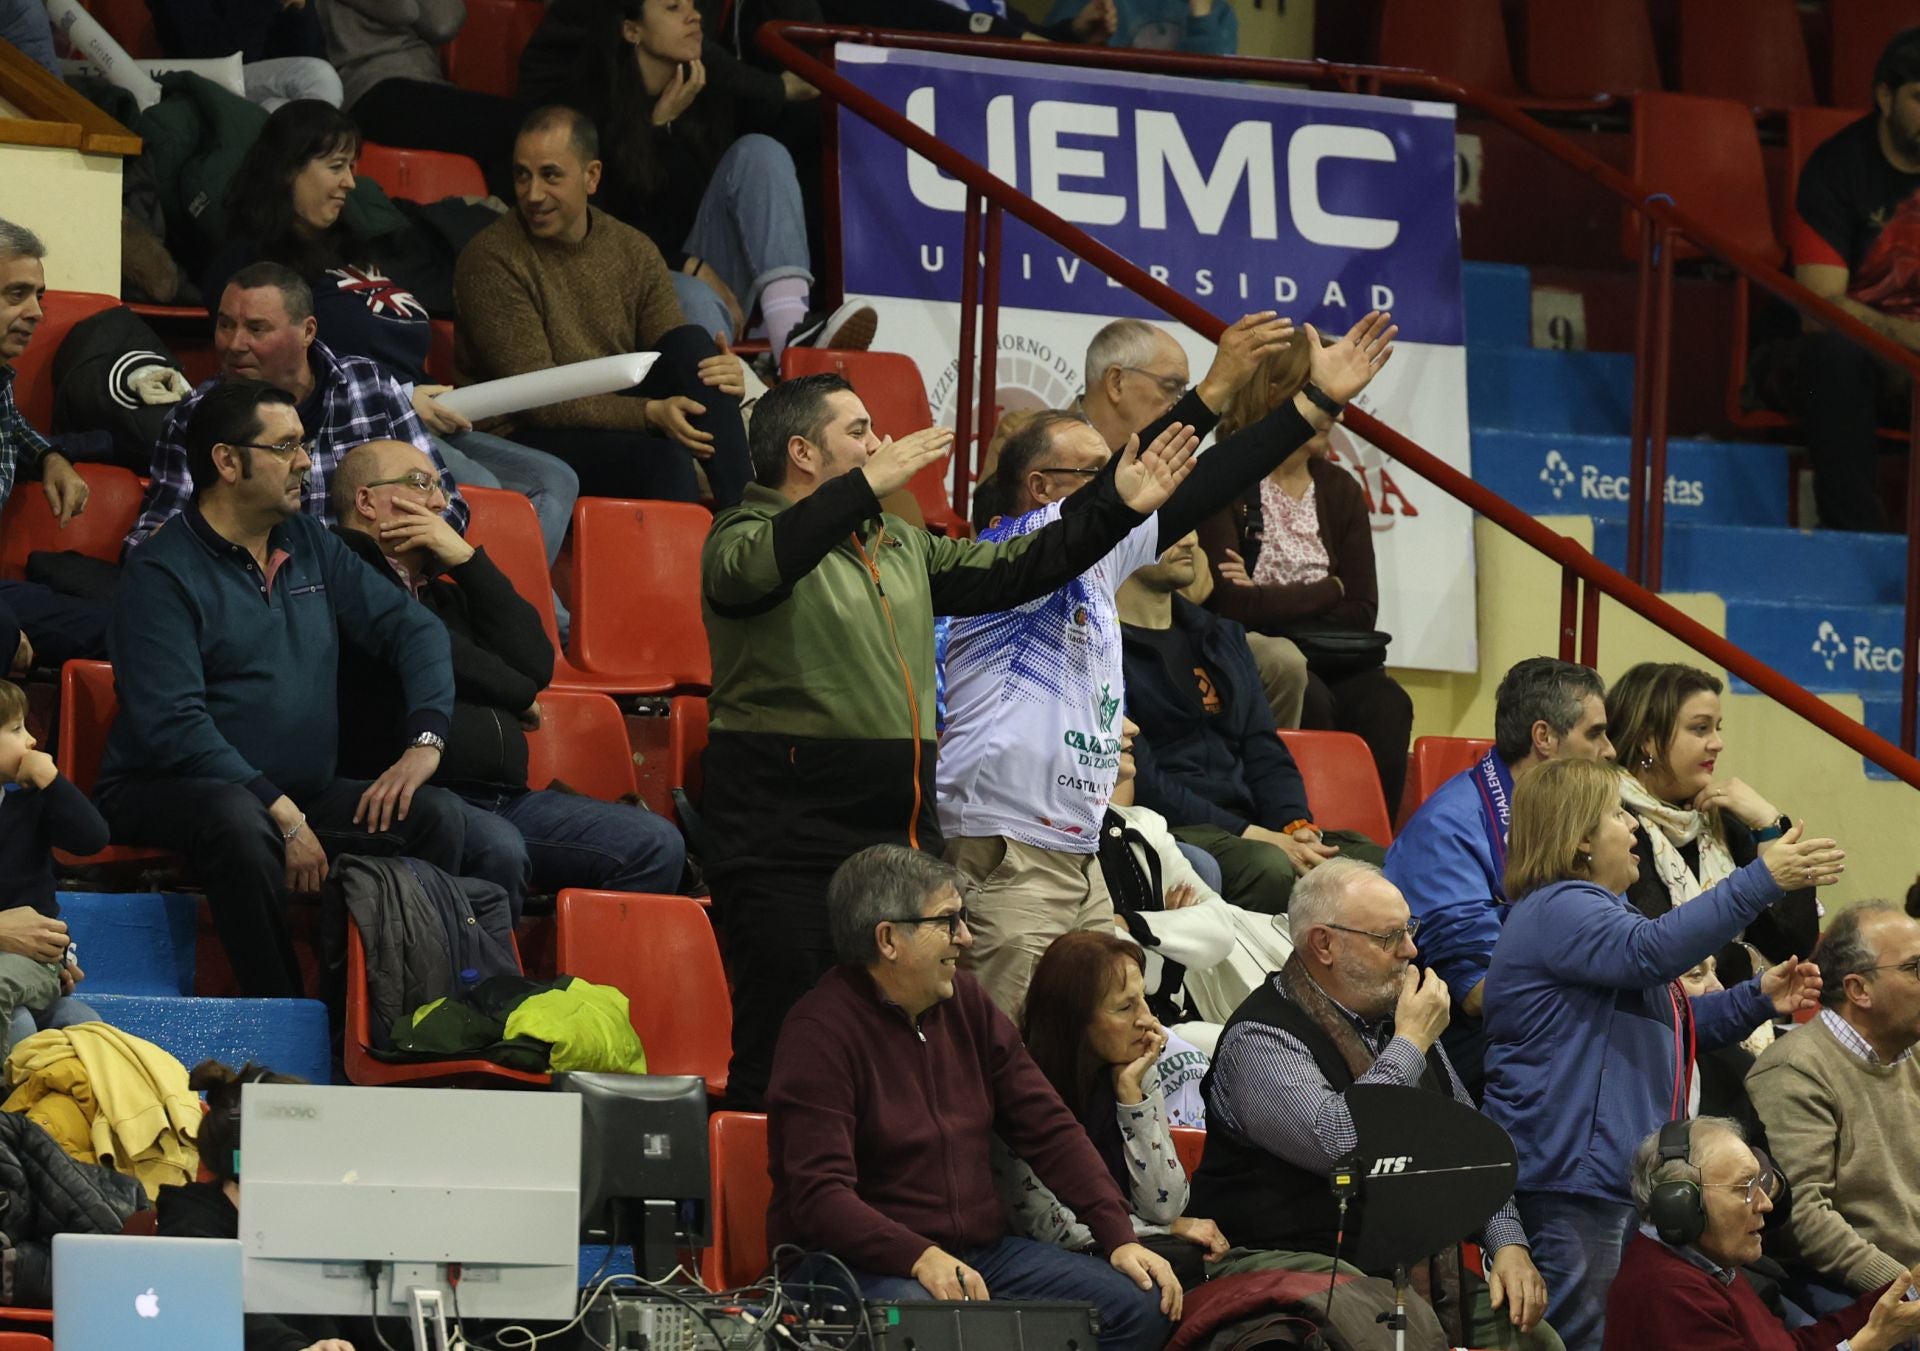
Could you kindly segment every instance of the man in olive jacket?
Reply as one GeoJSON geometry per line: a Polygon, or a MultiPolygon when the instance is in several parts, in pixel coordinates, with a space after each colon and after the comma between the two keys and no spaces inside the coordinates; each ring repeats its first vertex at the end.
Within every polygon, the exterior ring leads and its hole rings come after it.
{"type": "Polygon", "coordinates": [[[867,845],[889,843],[940,852],[934,809],[934,616],[994,613],[1047,594],[1091,567],[1164,502],[1190,470],[1195,439],[1187,426],[1170,427],[1148,448],[1130,447],[1067,504],[1059,521],[1031,534],[992,545],[939,537],[881,511],[879,501],[947,452],[953,433],[936,427],[896,441],[879,439],[860,397],[837,375],[786,380],[760,400],[751,425],[755,479],[739,505],[717,516],[702,556],[703,611],[714,668],[703,810],[714,844],[707,875],[725,922],[735,987],[729,1106],[759,1108],[774,1045],[785,1012],[835,960],[825,918],[825,885],[840,862],[867,845]]]}

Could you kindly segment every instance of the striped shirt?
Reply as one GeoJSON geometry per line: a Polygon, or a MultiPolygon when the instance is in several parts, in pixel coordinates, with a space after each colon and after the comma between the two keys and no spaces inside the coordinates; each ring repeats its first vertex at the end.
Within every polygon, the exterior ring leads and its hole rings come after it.
{"type": "MultiPolygon", "coordinates": [[[[305,428],[312,464],[302,496],[302,512],[329,526],[336,524],[330,500],[330,475],[350,449],[368,442],[382,440],[408,441],[431,459],[447,488],[447,520],[463,534],[470,514],[435,444],[415,412],[407,392],[378,364],[365,358],[337,355],[318,340],[309,349],[309,361],[317,385],[309,403],[316,401],[317,411],[305,428]]],[[[124,542],[131,549],[191,502],[193,491],[185,444],[186,426],[200,399],[223,378],[218,375],[195,389],[168,416],[154,450],[150,483],[139,519],[124,542]]]]}
{"type": "Polygon", "coordinates": [[[1883,1062],[1872,1045],[1833,1008],[1823,1008],[1819,1016],[1822,1022],[1838,1042],[1870,1066],[1900,1065],[1912,1057],[1914,1048],[1910,1046],[1890,1062],[1883,1062]]]}
{"type": "Polygon", "coordinates": [[[14,395],[15,370],[10,366],[0,365],[0,506],[6,501],[18,476],[25,470],[37,468],[42,457],[53,447],[27,420],[17,406],[14,395]]]}
{"type": "MultiPolygon", "coordinates": [[[[1307,1047],[1290,1033],[1250,1021],[1230,1027],[1220,1039],[1213,1061],[1213,1087],[1208,1099],[1209,1122],[1222,1124],[1252,1144],[1300,1168],[1326,1173],[1357,1147],[1357,1134],[1344,1095],[1332,1088],[1307,1047]]],[[[1336,1003],[1377,1059],[1354,1083],[1418,1087],[1428,1062],[1411,1040],[1393,1034],[1391,1017],[1370,1023],[1336,1003]]],[[[1510,1198],[1485,1225],[1482,1245],[1489,1256],[1508,1245],[1528,1243],[1515,1205],[1510,1198]]],[[[1441,1047],[1434,1047],[1447,1071],[1449,1091],[1456,1102],[1476,1108],[1441,1047]]],[[[1268,978],[1284,998],[1278,972],[1268,978]]]]}

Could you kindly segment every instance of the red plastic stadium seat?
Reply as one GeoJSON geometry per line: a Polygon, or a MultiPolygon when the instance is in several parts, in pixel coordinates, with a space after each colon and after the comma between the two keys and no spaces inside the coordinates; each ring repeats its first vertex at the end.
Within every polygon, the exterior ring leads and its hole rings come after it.
{"type": "Polygon", "coordinates": [[[1355,831],[1384,846],[1392,841],[1391,820],[1370,749],[1360,737],[1348,732],[1281,729],[1278,733],[1301,773],[1315,822],[1323,829],[1355,831]]]}
{"type": "Polygon", "coordinates": [[[1192,1178],[1199,1169],[1204,1151],[1207,1132],[1202,1129],[1175,1126],[1170,1128],[1177,1156],[1188,1177],[1192,1178]]]}
{"type": "Polygon", "coordinates": [[[165,55],[157,35],[147,0],[84,0],[84,6],[91,15],[128,54],[137,59],[159,59],[165,55]]]}
{"type": "Polygon", "coordinates": [[[659,694],[711,685],[711,661],[700,609],[700,553],[713,519],[704,508],[691,503],[582,497],[576,504],[573,531],[576,588],[571,648],[576,665],[604,688],[635,694],[659,694]]]}
{"type": "Polygon", "coordinates": [[[427,203],[450,197],[488,195],[483,172],[476,162],[465,156],[429,150],[394,148],[368,142],[362,144],[354,172],[373,180],[389,197],[427,203]]]}
{"type": "Polygon", "coordinates": [[[1386,0],[1380,13],[1379,64],[1423,70],[1458,82],[1472,89],[1505,97],[1519,96],[1500,0],[1386,0]]]}
{"type": "Polygon", "coordinates": [[[1860,109],[1874,107],[1872,73],[1888,40],[1901,31],[1920,24],[1920,0],[1829,0],[1827,7],[1830,25],[1830,84],[1825,102],[1837,108],[1860,109]]]}
{"type": "Polygon", "coordinates": [[[1527,0],[1525,11],[1527,87],[1540,97],[1572,99],[1620,96],[1662,88],[1653,36],[1644,0],[1590,0],[1572,5],[1563,0],[1527,0]]]}
{"type": "Polygon", "coordinates": [[[84,463],[75,467],[91,489],[85,510],[62,528],[50,509],[42,485],[37,481],[17,482],[0,515],[0,576],[13,581],[24,578],[28,556],[34,552],[73,552],[117,564],[124,538],[137,519],[144,491],[138,476],[118,466],[84,463]]]}
{"type": "Polygon", "coordinates": [[[676,696],[671,702],[669,712],[668,746],[670,786],[682,789],[690,802],[697,807],[701,800],[703,784],[701,758],[708,741],[708,708],[706,699],[698,696],[676,696]]]}
{"type": "Polygon", "coordinates": [[[578,671],[569,662],[560,646],[545,544],[533,505],[523,494],[503,489],[489,489],[463,485],[460,490],[471,510],[466,539],[485,549],[492,562],[512,581],[517,592],[536,608],[556,655],[552,687],[559,689],[610,689],[578,671]]]}
{"type": "Polygon", "coordinates": [[[1731,99],[1759,109],[1789,109],[1817,103],[1800,17],[1794,0],[1680,0],[1678,15],[1678,84],[1685,93],[1731,99]]]}
{"type": "Polygon", "coordinates": [[[645,1049],[649,1074],[699,1074],[716,1097],[725,1091],[731,1047],[731,1000],[709,913],[697,902],[687,897],[567,888],[559,893],[556,904],[556,966],[563,973],[621,990],[630,1000],[630,1020],[645,1049]]]}
{"type": "MultiPolygon", "coordinates": [[[[783,378],[822,373],[839,374],[852,384],[870,413],[877,435],[899,438],[933,426],[933,416],[926,398],[926,386],[915,362],[904,354],[790,347],[782,355],[781,372],[783,378]]],[[[968,535],[968,523],[955,511],[949,489],[950,461],[942,460],[921,470],[908,485],[923,514],[928,528],[946,536],[968,535]]]]}
{"type": "MultiPolygon", "coordinates": [[[[61,774],[89,795],[96,784],[109,730],[119,710],[112,668],[108,662],[71,660],[62,669],[58,743],[56,761],[61,774]]],[[[166,851],[143,847],[110,845],[107,849],[82,859],[56,849],[56,857],[66,864],[112,864],[163,860],[171,857],[166,851]]]]}
{"type": "Polygon", "coordinates": [[[1412,807],[1416,809],[1445,781],[1476,763],[1493,747],[1492,740],[1437,736],[1425,736],[1415,739],[1412,754],[1413,762],[1410,784],[1412,788],[1412,807]]]}
{"type": "Polygon", "coordinates": [[[343,1059],[348,1081],[356,1085],[377,1086],[545,1087],[551,1084],[551,1075],[517,1070],[480,1059],[452,1059],[422,1063],[387,1063],[370,1054],[370,1008],[364,947],[357,923],[347,922],[347,979],[345,1032],[343,1042],[343,1059]]]}
{"type": "Polygon", "coordinates": [[[768,1265],[766,1222],[772,1188],[768,1162],[767,1117],[760,1113],[719,1112],[710,1117],[709,1136],[713,1246],[704,1253],[703,1274],[709,1287],[716,1290],[738,1288],[756,1280],[768,1265]]]}
{"type": "MultiPolygon", "coordinates": [[[[1743,103],[1683,94],[1643,93],[1634,98],[1631,176],[1644,192],[1670,196],[1677,208],[1772,266],[1778,266],[1783,252],[1775,236],[1759,139],[1750,110],[1743,103]]],[[[1623,253],[1636,261],[1641,253],[1639,216],[1629,209],[1623,211],[1623,253]]],[[[1698,249],[1684,242],[1676,244],[1676,259],[1701,256],[1698,249]]]]}
{"type": "Polygon", "coordinates": [[[25,351],[14,363],[15,376],[14,391],[16,404],[29,424],[44,435],[50,429],[53,407],[52,366],[56,352],[67,333],[76,323],[95,314],[118,307],[121,302],[115,297],[94,293],[48,290],[42,301],[43,315],[25,351]]]}
{"type": "Polygon", "coordinates": [[[449,81],[462,88],[512,99],[517,93],[520,55],[545,15],[545,6],[535,0],[467,0],[465,22],[457,36],[443,48],[444,69],[449,81]]]}
{"type": "Polygon", "coordinates": [[[624,718],[617,704],[604,693],[582,690],[548,689],[540,694],[541,726],[528,735],[529,753],[528,787],[545,790],[556,778],[578,792],[603,801],[615,801],[636,792],[635,769],[624,718]]]}
{"type": "MultiPolygon", "coordinates": [[[[46,1335],[16,1331],[0,1331],[0,1351],[54,1351],[54,1343],[46,1335]]],[[[6,1309],[6,1317],[12,1317],[41,1312],[32,1310],[6,1309]]],[[[135,1212],[142,1215],[149,1212],[135,1212]]],[[[48,1312],[50,1322],[51,1311],[48,1312]]]]}

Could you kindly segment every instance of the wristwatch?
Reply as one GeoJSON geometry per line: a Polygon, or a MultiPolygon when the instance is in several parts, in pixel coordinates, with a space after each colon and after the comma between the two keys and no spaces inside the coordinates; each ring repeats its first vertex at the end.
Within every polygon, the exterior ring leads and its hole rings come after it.
{"type": "Polygon", "coordinates": [[[1303,386],[1301,391],[1308,400],[1330,417],[1337,419],[1344,411],[1345,405],[1336,401],[1323,390],[1310,381],[1303,386]]]}
{"type": "Polygon", "coordinates": [[[409,748],[429,748],[439,752],[444,752],[446,745],[445,738],[435,733],[428,731],[424,731],[415,735],[409,744],[409,748]]]}

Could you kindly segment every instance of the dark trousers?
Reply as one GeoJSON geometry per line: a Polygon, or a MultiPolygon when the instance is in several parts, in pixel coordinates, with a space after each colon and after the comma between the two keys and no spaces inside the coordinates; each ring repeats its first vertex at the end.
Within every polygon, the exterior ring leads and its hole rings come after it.
{"type": "MultiPolygon", "coordinates": [[[[285,853],[280,833],[260,801],[245,787],[214,779],[160,778],[116,782],[98,800],[116,843],[167,848],[184,853],[204,888],[220,938],[244,997],[301,997],[305,992],[286,914],[285,853]]],[[[330,859],[349,854],[380,856],[408,855],[459,875],[465,843],[463,806],[455,794],[428,786],[415,793],[407,819],[378,834],[351,822],[367,781],[342,779],[299,802],[310,828],[330,859]]]]}
{"type": "Polygon", "coordinates": [[[1878,487],[1879,426],[1907,423],[1908,383],[1848,340],[1830,332],[1801,337],[1793,351],[1795,380],[1814,478],[1814,493],[1820,527],[1837,530],[1886,532],[1897,528],[1888,515],[1878,487]]]}
{"type": "Polygon", "coordinates": [[[1398,811],[1405,783],[1413,717],[1412,700],[1384,668],[1377,668],[1330,682],[1310,672],[1304,696],[1300,724],[1303,729],[1338,730],[1358,735],[1365,741],[1373,757],[1390,817],[1398,811]]]}
{"type": "MultiPolygon", "coordinates": [[[[517,441],[556,456],[576,471],[581,496],[688,501],[701,500],[692,452],[678,442],[659,436],[635,431],[517,425],[513,435],[517,441]]],[[[705,407],[705,413],[688,419],[697,428],[712,435],[713,454],[702,462],[718,508],[736,505],[753,474],[738,399],[700,382],[698,362],[718,352],[711,335],[690,324],[664,334],[657,345],[661,357],[633,395],[654,399],[685,395],[705,407]]]]}
{"type": "Polygon", "coordinates": [[[33,649],[35,667],[58,669],[65,661],[78,658],[106,659],[105,635],[112,602],[64,595],[34,582],[0,581],[0,668],[11,662],[23,631],[33,649]]]}
{"type": "Polygon", "coordinates": [[[528,110],[514,100],[445,84],[391,77],[376,84],[351,105],[350,112],[367,140],[385,146],[431,150],[466,156],[476,161],[485,173],[490,191],[512,203],[511,154],[519,123],[528,110]]]}
{"type": "Polygon", "coordinates": [[[801,867],[724,870],[709,878],[714,902],[722,914],[733,981],[733,1047],[726,1099],[731,1110],[762,1110],[776,1044],[786,1013],[836,961],[828,925],[825,894],[834,869],[801,867]]]}

